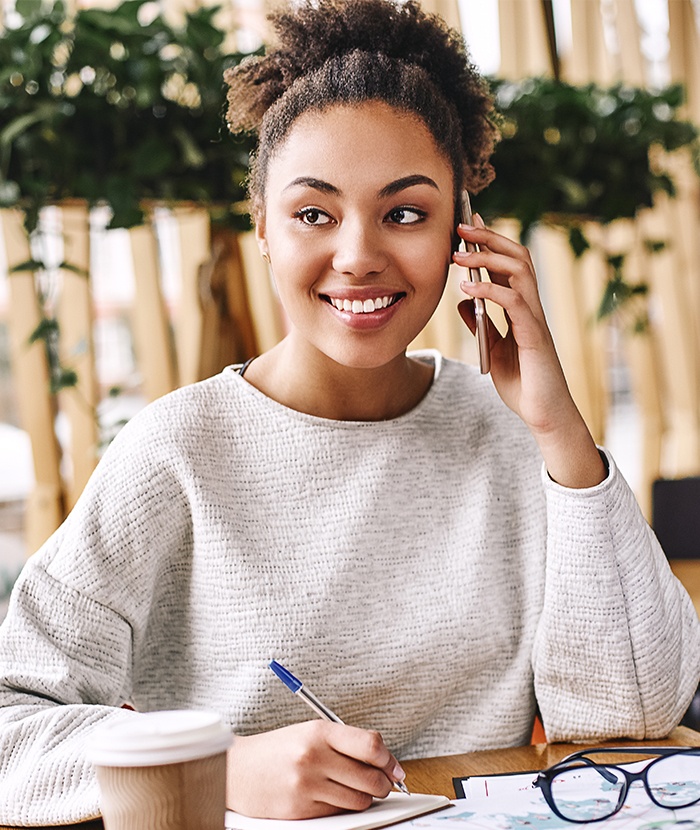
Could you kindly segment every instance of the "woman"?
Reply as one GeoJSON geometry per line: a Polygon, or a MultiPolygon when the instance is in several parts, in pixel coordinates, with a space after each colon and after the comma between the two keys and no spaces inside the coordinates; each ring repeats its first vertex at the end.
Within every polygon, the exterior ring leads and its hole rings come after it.
{"type": "Polygon", "coordinates": [[[458,237],[481,246],[481,253],[455,253],[458,194],[487,184],[493,135],[489,99],[457,36],[413,5],[381,0],[322,0],[276,16],[277,48],[229,73],[231,130],[260,130],[250,185],[257,237],[291,324],[282,343],[248,364],[164,397],[135,417],[110,448],[70,517],[24,570],[2,633],[1,821],[72,821],[97,813],[97,791],[83,748],[97,722],[140,715],[118,708],[127,701],[138,711],[197,706],[221,711],[237,736],[229,758],[228,805],[250,815],[297,818],[363,808],[404,777],[397,759],[520,744],[528,740],[537,704],[550,740],[661,737],[678,722],[698,683],[698,620],[611,458],[596,447],[568,392],[539,300],[528,251],[483,226],[458,226],[458,237]],[[504,308],[510,329],[505,337],[490,328],[492,380],[435,353],[405,354],[441,299],[450,262],[489,270],[491,283],[464,283],[463,320],[474,331],[473,297],[489,299],[504,308]],[[272,657],[286,664],[352,726],[308,720],[308,712],[265,667],[272,657]]]}

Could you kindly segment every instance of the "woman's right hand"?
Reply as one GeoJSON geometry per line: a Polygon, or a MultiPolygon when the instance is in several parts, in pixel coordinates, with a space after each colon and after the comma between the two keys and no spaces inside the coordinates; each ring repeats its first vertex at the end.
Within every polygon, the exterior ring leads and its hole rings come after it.
{"type": "Polygon", "coordinates": [[[265,733],[242,737],[236,736],[228,753],[227,774],[227,807],[247,816],[282,819],[301,819],[328,815],[347,810],[361,811],[371,805],[373,797],[385,798],[391,790],[394,782],[403,780],[404,774],[396,759],[387,748],[378,732],[320,720],[312,720],[265,733]]]}

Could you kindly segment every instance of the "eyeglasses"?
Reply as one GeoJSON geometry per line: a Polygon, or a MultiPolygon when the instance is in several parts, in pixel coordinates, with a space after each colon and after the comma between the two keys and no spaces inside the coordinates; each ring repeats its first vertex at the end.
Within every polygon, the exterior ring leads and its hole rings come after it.
{"type": "Polygon", "coordinates": [[[533,787],[539,787],[551,810],[560,818],[575,823],[595,822],[608,818],[621,810],[633,782],[640,781],[652,802],[660,807],[671,809],[687,807],[700,802],[700,747],[609,747],[577,751],[545,770],[541,771],[533,782],[533,787]],[[642,756],[650,755],[657,756],[641,770],[633,771],[605,762],[597,763],[591,756],[604,753],[608,756],[631,754],[642,756]]]}

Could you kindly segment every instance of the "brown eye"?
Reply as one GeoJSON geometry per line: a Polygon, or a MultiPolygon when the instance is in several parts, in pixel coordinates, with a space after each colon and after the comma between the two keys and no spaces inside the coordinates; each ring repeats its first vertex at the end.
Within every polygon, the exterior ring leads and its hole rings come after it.
{"type": "Polygon", "coordinates": [[[414,224],[422,221],[425,217],[425,213],[414,208],[404,207],[400,207],[391,211],[387,216],[387,220],[391,223],[405,225],[414,224]]]}
{"type": "Polygon", "coordinates": [[[313,208],[306,208],[299,211],[296,215],[304,224],[311,225],[323,225],[328,224],[331,220],[329,216],[319,209],[313,208]]]}

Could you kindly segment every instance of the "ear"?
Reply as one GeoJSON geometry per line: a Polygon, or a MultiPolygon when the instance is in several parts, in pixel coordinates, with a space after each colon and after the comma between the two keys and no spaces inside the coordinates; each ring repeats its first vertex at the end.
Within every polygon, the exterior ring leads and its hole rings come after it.
{"type": "Polygon", "coordinates": [[[260,252],[263,259],[269,260],[269,252],[266,235],[264,219],[255,223],[255,237],[260,252]]]}

